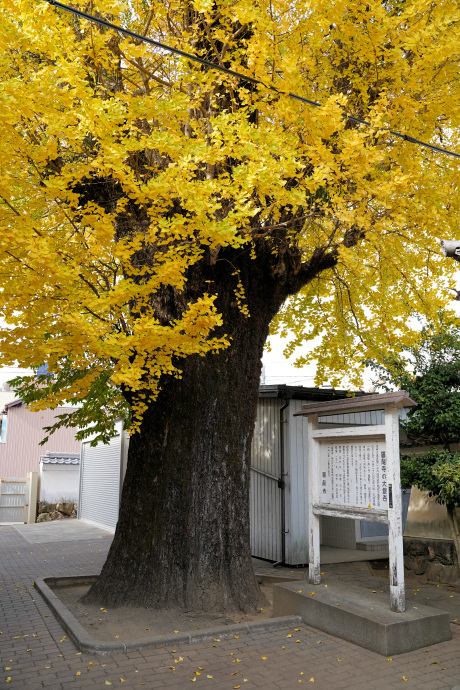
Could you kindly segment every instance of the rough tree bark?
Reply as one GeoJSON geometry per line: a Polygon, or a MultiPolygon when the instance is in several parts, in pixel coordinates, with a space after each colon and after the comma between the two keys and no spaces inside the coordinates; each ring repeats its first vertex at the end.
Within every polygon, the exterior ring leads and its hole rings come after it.
{"type": "Polygon", "coordinates": [[[302,266],[295,250],[276,257],[268,251],[256,260],[249,260],[247,252],[228,250],[214,260],[203,262],[190,278],[189,288],[203,289],[206,280],[211,280],[219,296],[217,306],[224,319],[223,331],[229,335],[232,343],[226,350],[203,357],[193,356],[182,362],[183,378],[166,380],[159,396],[145,414],[140,432],[131,437],[119,519],[113,543],[100,577],[84,599],[111,606],[133,604],[159,608],[178,607],[184,610],[254,611],[262,604],[262,597],[251,567],[249,531],[249,484],[251,440],[255,421],[263,346],[267,336],[270,322],[287,296],[332,261],[330,256],[317,257],[313,264],[302,266]],[[244,287],[250,316],[245,318],[235,302],[235,264],[244,287]]]}

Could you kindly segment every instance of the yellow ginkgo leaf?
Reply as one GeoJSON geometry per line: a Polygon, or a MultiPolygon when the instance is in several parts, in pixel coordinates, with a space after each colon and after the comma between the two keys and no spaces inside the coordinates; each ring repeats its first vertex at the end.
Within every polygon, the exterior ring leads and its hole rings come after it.
{"type": "Polygon", "coordinates": [[[208,680],[209,679],[213,679],[213,676],[211,675],[207,675],[208,680]]]}
{"type": "Polygon", "coordinates": [[[82,675],[81,674],[81,671],[79,671],[75,674],[78,676],[82,675]]]}
{"type": "Polygon", "coordinates": [[[12,679],[11,677],[7,677],[5,680],[6,683],[10,683],[12,679]]]}
{"type": "Polygon", "coordinates": [[[59,641],[62,642],[66,640],[66,636],[64,635],[62,639],[59,641]]]}
{"type": "Polygon", "coordinates": [[[314,677],[311,677],[309,681],[310,682],[314,682],[314,677]]]}

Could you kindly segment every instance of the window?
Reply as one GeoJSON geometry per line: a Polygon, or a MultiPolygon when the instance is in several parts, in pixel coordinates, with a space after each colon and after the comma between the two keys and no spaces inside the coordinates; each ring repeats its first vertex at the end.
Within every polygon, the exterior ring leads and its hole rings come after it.
{"type": "Polygon", "coordinates": [[[6,441],[7,421],[7,414],[2,414],[0,420],[1,418],[0,433],[0,443],[5,443],[6,441]]]}

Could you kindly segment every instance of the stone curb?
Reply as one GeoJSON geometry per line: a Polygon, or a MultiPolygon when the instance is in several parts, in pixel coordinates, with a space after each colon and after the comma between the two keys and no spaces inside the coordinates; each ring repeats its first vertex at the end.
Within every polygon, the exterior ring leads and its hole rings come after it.
{"type": "Polygon", "coordinates": [[[302,622],[301,617],[296,615],[284,616],[241,624],[237,623],[232,625],[176,634],[158,635],[147,638],[126,642],[119,641],[115,642],[99,641],[92,637],[71,613],[51,589],[49,585],[53,586],[73,584],[91,584],[98,578],[94,576],[87,576],[36,578],[34,586],[52,610],[66,632],[80,651],[84,651],[95,655],[108,656],[137,650],[162,647],[169,644],[191,644],[211,638],[222,638],[255,632],[274,630],[296,626],[302,622]]]}

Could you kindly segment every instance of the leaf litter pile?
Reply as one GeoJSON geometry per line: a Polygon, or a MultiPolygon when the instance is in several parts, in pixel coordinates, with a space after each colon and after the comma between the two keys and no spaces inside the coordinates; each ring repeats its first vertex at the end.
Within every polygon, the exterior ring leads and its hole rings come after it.
{"type": "Polygon", "coordinates": [[[90,588],[87,584],[52,587],[54,593],[88,632],[94,638],[99,641],[120,641],[127,642],[166,634],[190,632],[251,621],[272,618],[272,586],[262,584],[261,588],[269,603],[261,609],[259,613],[252,615],[235,614],[229,615],[224,615],[217,613],[198,613],[191,611],[169,610],[159,611],[142,607],[131,606],[109,609],[95,605],[84,604],[79,601],[90,588]]]}

